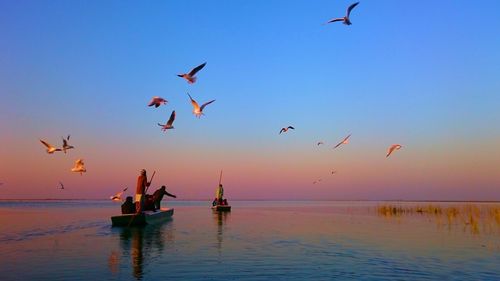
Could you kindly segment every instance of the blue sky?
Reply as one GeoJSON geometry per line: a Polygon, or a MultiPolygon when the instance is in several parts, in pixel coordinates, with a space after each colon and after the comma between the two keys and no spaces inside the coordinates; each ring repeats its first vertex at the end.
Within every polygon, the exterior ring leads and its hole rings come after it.
{"type": "MultiPolygon", "coordinates": [[[[417,156],[433,149],[454,155],[457,160],[469,163],[479,157],[478,171],[499,162],[498,152],[491,152],[500,141],[500,79],[499,1],[362,1],[351,13],[352,26],[337,24],[322,25],[331,18],[343,15],[350,1],[151,1],[144,3],[132,1],[2,1],[0,6],[0,92],[3,100],[0,111],[3,146],[13,146],[17,143],[41,149],[33,140],[44,138],[58,140],[60,135],[70,133],[81,143],[95,150],[95,160],[126,152],[117,148],[123,146],[134,151],[129,157],[137,161],[137,155],[149,155],[137,164],[148,163],[158,149],[168,151],[165,164],[187,158],[220,156],[213,166],[230,166],[249,157],[260,163],[270,162],[269,157],[285,157],[289,153],[305,154],[318,139],[335,142],[351,132],[358,148],[349,147],[351,158],[359,162],[367,151],[384,150],[389,144],[400,142],[412,148],[416,156],[407,156],[403,166],[411,170],[417,156]],[[206,115],[199,121],[192,116],[187,91],[200,102],[216,99],[206,110],[206,115]],[[206,61],[208,65],[198,74],[198,83],[190,86],[175,75],[206,61]],[[176,130],[165,136],[155,123],[164,123],[173,109],[177,111],[176,130]],[[157,95],[167,98],[169,104],[156,110],[145,107],[150,98],[157,95]],[[298,129],[286,139],[277,134],[280,128],[291,124],[298,129]],[[478,150],[477,155],[459,155],[469,145],[478,150]]],[[[488,178],[486,188],[500,199],[500,193],[493,191],[500,180],[492,171],[481,178],[488,178]]],[[[2,150],[4,160],[22,154],[20,147],[2,150]]],[[[13,182],[18,177],[20,166],[4,168],[13,182]]],[[[295,159],[311,167],[316,159],[295,159]]],[[[295,172],[284,167],[283,177],[295,172]]],[[[324,162],[329,156],[316,155],[324,162]]],[[[434,152],[425,161],[433,162],[434,152]]],[[[131,165],[131,173],[136,173],[135,166],[131,165]]]]}

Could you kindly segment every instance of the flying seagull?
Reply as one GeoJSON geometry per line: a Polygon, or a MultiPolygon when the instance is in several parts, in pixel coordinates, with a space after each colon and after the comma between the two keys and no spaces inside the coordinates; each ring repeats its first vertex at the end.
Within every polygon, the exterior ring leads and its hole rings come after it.
{"type": "Polygon", "coordinates": [[[350,5],[347,9],[347,11],[346,16],[345,16],[341,18],[335,18],[328,21],[327,23],[338,22],[336,21],[341,21],[346,25],[350,25],[352,24],[349,18],[351,12],[353,8],[357,6],[360,3],[358,2],[355,3],[350,5]]]}
{"type": "Polygon", "coordinates": [[[83,159],[79,159],[75,161],[75,166],[70,170],[73,172],[79,172],[82,176],[82,173],[86,172],[86,167],[85,169],[83,159]]]}
{"type": "Polygon", "coordinates": [[[40,140],[40,142],[46,146],[47,150],[46,150],[48,154],[52,154],[56,151],[61,151],[61,149],[59,148],[57,148],[48,143],[43,140],[40,140]]]}
{"type": "Polygon", "coordinates": [[[346,137],[339,143],[334,147],[334,149],[340,146],[340,145],[347,144],[349,143],[349,139],[351,135],[350,133],[347,137],[346,137]]]}
{"type": "Polygon", "coordinates": [[[332,175],[337,173],[337,171],[336,170],[332,170],[331,173],[332,175]]]}
{"type": "Polygon", "coordinates": [[[110,196],[110,199],[113,201],[122,201],[122,197],[121,199],[122,194],[128,189],[127,187],[125,188],[120,192],[119,192],[113,196],[110,196]]]}
{"type": "Polygon", "coordinates": [[[62,136],[63,141],[63,145],[62,149],[65,154],[66,152],[66,150],[72,149],[75,147],[68,145],[69,138],[70,140],[70,135],[68,135],[66,139],[63,137],[62,136]]]}
{"type": "Polygon", "coordinates": [[[162,104],[167,104],[165,103],[169,102],[161,97],[156,96],[152,98],[148,104],[149,108],[150,107],[154,105],[156,109],[157,108],[162,104]]]}
{"type": "Polygon", "coordinates": [[[290,129],[294,129],[292,130],[296,129],[292,126],[287,126],[289,127],[285,127],[281,128],[281,129],[279,133],[280,134],[284,132],[286,132],[290,129]]]}
{"type": "Polygon", "coordinates": [[[322,145],[325,143],[323,141],[319,141],[317,144],[317,146],[322,145]]]}
{"type": "Polygon", "coordinates": [[[176,75],[185,79],[186,79],[189,84],[191,84],[195,83],[197,78],[194,75],[203,68],[206,64],[206,62],[192,69],[189,73],[182,74],[176,75]]]}
{"type": "Polygon", "coordinates": [[[191,101],[191,103],[193,107],[193,113],[196,117],[200,118],[201,115],[204,115],[203,110],[207,105],[212,103],[216,100],[212,100],[203,104],[202,104],[201,108],[198,104],[190,95],[188,92],[188,95],[191,101]]]}
{"type": "Polygon", "coordinates": [[[166,124],[163,125],[159,123],[157,124],[163,128],[160,128],[164,131],[167,131],[169,129],[174,129],[173,123],[176,115],[175,110],[173,110],[171,114],[169,119],[166,124]]]}
{"type": "Polygon", "coordinates": [[[394,144],[392,145],[388,148],[388,152],[387,153],[386,158],[390,156],[395,150],[400,150],[398,149],[402,148],[402,145],[398,144],[394,144]]]}
{"type": "Polygon", "coordinates": [[[59,180],[60,187],[58,188],[64,190],[65,189],[64,184],[60,181],[59,180]]]}

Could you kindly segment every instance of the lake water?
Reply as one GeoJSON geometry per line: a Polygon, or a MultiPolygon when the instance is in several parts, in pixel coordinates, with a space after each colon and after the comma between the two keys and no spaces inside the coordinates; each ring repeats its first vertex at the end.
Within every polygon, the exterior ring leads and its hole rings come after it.
{"type": "MultiPolygon", "coordinates": [[[[120,204],[104,201],[0,201],[0,280],[266,280],[437,280],[500,280],[500,222],[483,218],[469,222],[467,218],[450,220],[430,214],[384,215],[376,210],[383,202],[258,202],[232,201],[233,210],[229,213],[212,213],[209,202],[167,202],[162,204],[176,209],[173,219],[159,225],[136,228],[111,228],[110,216],[119,213],[120,204]]],[[[386,203],[401,205],[414,205],[419,203],[386,203]]],[[[480,209],[488,205],[476,203],[480,209]]]]}

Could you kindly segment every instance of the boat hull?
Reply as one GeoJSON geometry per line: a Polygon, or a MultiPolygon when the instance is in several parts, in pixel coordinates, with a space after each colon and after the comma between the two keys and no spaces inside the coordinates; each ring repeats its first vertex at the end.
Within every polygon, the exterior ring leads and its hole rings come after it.
{"type": "Polygon", "coordinates": [[[145,211],[140,214],[125,214],[111,217],[112,226],[126,226],[124,227],[133,226],[141,226],[149,224],[157,224],[169,220],[173,216],[174,210],[173,208],[166,208],[156,212],[152,211],[145,211]]]}
{"type": "Polygon", "coordinates": [[[216,211],[223,212],[231,211],[231,206],[227,205],[215,205],[217,206],[212,206],[212,210],[216,211]]]}

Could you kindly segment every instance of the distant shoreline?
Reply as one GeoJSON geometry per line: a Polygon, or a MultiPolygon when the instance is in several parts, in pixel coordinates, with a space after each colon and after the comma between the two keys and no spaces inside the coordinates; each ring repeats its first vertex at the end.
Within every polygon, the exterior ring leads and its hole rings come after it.
{"type": "MultiPolygon", "coordinates": [[[[346,200],[341,199],[323,200],[298,200],[276,199],[233,199],[230,201],[245,202],[253,202],[251,201],[260,202],[390,202],[413,203],[500,203],[500,200],[474,200],[470,201],[466,200],[397,200],[393,199],[383,200],[385,199],[377,200],[360,199],[346,200]]],[[[112,202],[108,199],[63,199],[51,198],[29,199],[24,199],[18,198],[16,199],[0,199],[0,202],[5,201],[107,201],[112,202]]],[[[189,202],[208,202],[211,200],[203,199],[180,199],[174,201],[189,202]]]]}

